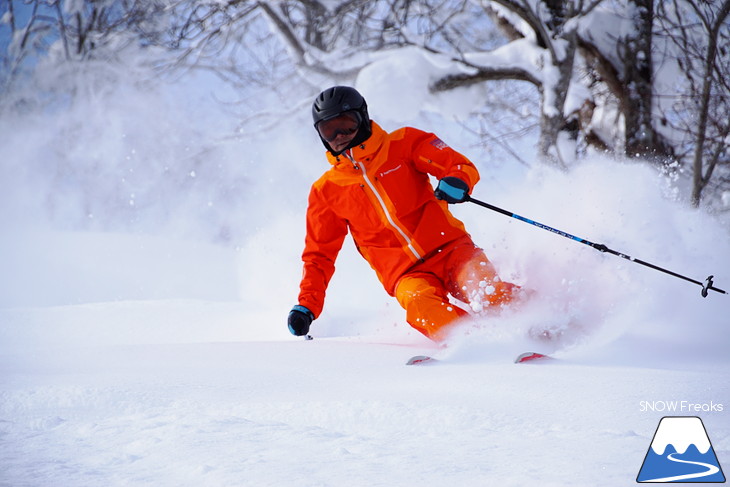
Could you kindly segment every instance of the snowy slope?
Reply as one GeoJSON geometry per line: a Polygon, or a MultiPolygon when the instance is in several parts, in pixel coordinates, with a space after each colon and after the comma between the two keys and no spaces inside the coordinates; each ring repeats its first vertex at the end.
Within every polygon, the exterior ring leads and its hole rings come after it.
{"type": "MultiPolygon", "coordinates": [[[[639,412],[640,400],[674,398],[704,401],[709,397],[728,398],[727,370],[683,371],[572,364],[524,367],[498,363],[412,367],[401,365],[411,349],[390,345],[334,340],[308,342],[246,342],[124,346],[38,353],[34,359],[3,358],[4,382],[2,400],[2,483],[8,485],[469,485],[631,485],[660,415],[639,412]]],[[[703,415],[721,462],[728,457],[728,427],[721,414],[703,415]]]]}
{"type": "MultiPolygon", "coordinates": [[[[284,211],[250,238],[250,246],[238,249],[178,239],[83,232],[28,231],[2,240],[4,263],[18,279],[5,281],[0,328],[0,486],[204,485],[213,486],[403,485],[632,486],[662,415],[701,415],[721,464],[730,466],[729,297],[717,294],[702,299],[697,287],[471,205],[454,208],[506,277],[538,291],[535,300],[523,309],[465,327],[440,351],[405,326],[400,308],[384,294],[349,243],[343,251],[325,314],[313,325],[313,342],[290,337],[285,326],[285,314],[295,298],[299,248],[290,239],[291,223],[303,215],[284,211]],[[524,336],[536,323],[564,333],[558,362],[515,366],[509,360],[526,346],[524,336]],[[406,367],[409,355],[435,353],[443,362],[432,366],[406,367]],[[685,409],[672,412],[647,409],[645,405],[675,401],[685,409]],[[286,258],[266,261],[270,253],[286,258]]],[[[540,168],[530,172],[506,189],[487,177],[474,196],[698,279],[715,272],[717,287],[729,287],[730,236],[712,217],[669,201],[657,187],[654,174],[641,166],[596,160],[577,167],[571,175],[540,168]]]]}
{"type": "MultiPolygon", "coordinates": [[[[467,203],[453,208],[504,277],[535,291],[534,299],[521,308],[462,327],[442,350],[409,329],[397,303],[386,295],[349,240],[343,247],[324,312],[312,327],[313,342],[291,337],[284,321],[297,296],[307,191],[327,165],[308,116],[312,87],[304,86],[285,108],[273,93],[255,100],[270,108],[273,122],[246,116],[246,123],[211,100],[237,98],[218,83],[189,74],[173,86],[126,72],[115,81],[84,69],[77,78],[44,73],[62,93],[80,92],[73,102],[34,112],[32,103],[0,121],[0,487],[171,486],[632,486],[662,415],[700,415],[725,472],[730,471],[730,297],[713,293],[703,300],[699,287],[467,203]],[[553,351],[558,361],[536,365],[513,365],[512,358],[529,347],[553,351]],[[441,358],[436,366],[406,367],[408,357],[426,352],[441,358]],[[540,344],[525,337],[546,329],[559,339],[540,344]]],[[[389,131],[408,123],[433,132],[475,161],[483,177],[473,196],[511,211],[702,281],[712,273],[719,288],[730,289],[730,235],[726,221],[675,202],[674,186],[645,165],[590,156],[565,173],[533,164],[534,131],[513,147],[523,164],[483,142],[451,116],[462,116],[485,99],[510,94],[491,85],[431,97],[427,80],[441,69],[435,57],[404,53],[362,72],[357,84],[369,101],[370,114],[389,131]]],[[[494,126],[495,134],[512,132],[516,127],[494,126]]]]}

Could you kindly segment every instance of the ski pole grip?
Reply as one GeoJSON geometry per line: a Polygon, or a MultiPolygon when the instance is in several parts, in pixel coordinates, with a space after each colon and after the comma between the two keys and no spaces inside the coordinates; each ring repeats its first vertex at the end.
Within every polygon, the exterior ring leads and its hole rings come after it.
{"type": "Polygon", "coordinates": [[[712,288],[713,286],[713,275],[711,275],[706,279],[701,292],[702,296],[703,297],[707,297],[708,293],[708,289],[712,288]]]}

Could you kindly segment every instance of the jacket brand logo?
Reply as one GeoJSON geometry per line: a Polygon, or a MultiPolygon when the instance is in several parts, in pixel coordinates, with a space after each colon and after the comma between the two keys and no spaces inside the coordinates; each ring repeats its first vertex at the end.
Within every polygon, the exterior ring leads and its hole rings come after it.
{"type": "Polygon", "coordinates": [[[380,177],[382,177],[398,170],[402,167],[402,164],[399,164],[399,165],[391,169],[380,173],[380,177]]]}

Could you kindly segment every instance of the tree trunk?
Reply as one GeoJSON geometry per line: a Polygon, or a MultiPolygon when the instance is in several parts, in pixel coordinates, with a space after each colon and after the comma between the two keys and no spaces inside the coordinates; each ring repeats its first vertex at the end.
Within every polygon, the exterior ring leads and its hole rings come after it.
{"type": "Polygon", "coordinates": [[[625,92],[621,100],[625,123],[625,153],[631,157],[647,157],[654,158],[662,155],[657,146],[657,141],[652,122],[653,92],[652,46],[653,10],[653,0],[633,0],[636,10],[636,36],[624,38],[620,46],[623,50],[624,72],[624,81],[623,85],[625,92]]]}
{"type": "MultiPolygon", "coordinates": [[[[559,79],[553,84],[547,83],[542,86],[542,93],[540,121],[540,136],[538,145],[540,153],[551,163],[561,167],[566,167],[569,162],[568,154],[562,154],[560,150],[560,136],[562,132],[569,132],[564,111],[565,102],[572,77],[576,43],[575,35],[571,34],[565,40],[567,44],[563,54],[563,58],[555,59],[549,69],[556,69],[559,79]]],[[[570,159],[575,155],[571,152],[570,159]]]]}
{"type": "Polygon", "coordinates": [[[691,201],[692,206],[698,207],[701,201],[702,191],[709,181],[716,160],[712,162],[705,175],[703,162],[705,147],[706,135],[708,128],[708,122],[714,73],[716,64],[718,32],[725,20],[730,14],[730,0],[726,0],[722,5],[714,25],[708,26],[709,30],[707,39],[708,43],[704,66],[702,91],[700,97],[699,117],[693,159],[693,181],[691,201]]]}

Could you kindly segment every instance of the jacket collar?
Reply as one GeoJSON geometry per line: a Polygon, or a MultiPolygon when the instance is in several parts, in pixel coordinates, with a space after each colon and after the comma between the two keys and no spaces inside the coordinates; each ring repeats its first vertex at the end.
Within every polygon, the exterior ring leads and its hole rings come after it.
{"type": "Polygon", "coordinates": [[[382,146],[387,134],[376,122],[371,121],[371,125],[372,135],[362,143],[352,148],[345,151],[337,156],[333,155],[330,151],[326,153],[328,160],[334,167],[344,163],[352,164],[345,152],[349,152],[352,158],[356,161],[361,163],[371,158],[382,146]]]}

